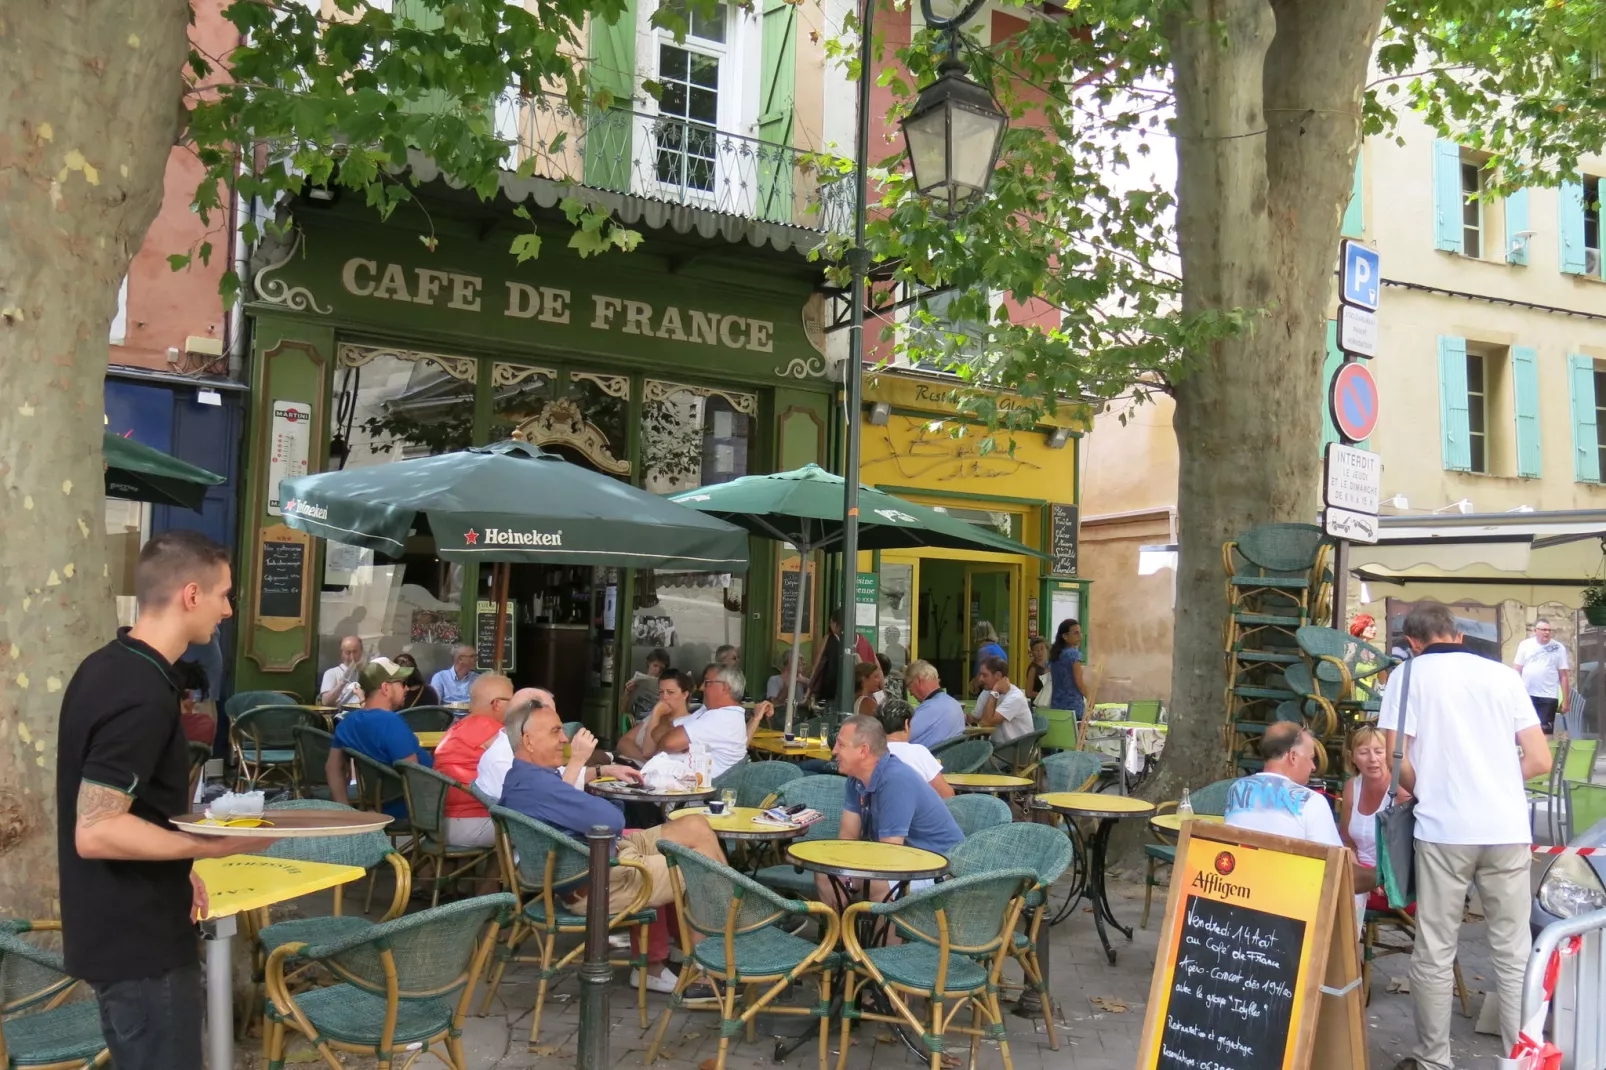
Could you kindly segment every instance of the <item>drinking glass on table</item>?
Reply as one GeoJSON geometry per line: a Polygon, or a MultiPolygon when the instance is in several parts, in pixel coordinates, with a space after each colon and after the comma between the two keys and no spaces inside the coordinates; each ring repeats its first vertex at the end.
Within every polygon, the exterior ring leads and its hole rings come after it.
{"type": "Polygon", "coordinates": [[[737,805],[737,792],[731,788],[721,790],[720,799],[724,806],[726,813],[733,813],[737,805]]]}

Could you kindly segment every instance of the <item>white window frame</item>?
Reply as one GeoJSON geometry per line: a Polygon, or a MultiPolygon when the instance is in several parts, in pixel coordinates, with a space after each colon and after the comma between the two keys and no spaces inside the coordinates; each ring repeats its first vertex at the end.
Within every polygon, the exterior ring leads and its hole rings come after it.
{"type": "Polygon", "coordinates": [[[1488,215],[1482,196],[1486,188],[1483,165],[1479,161],[1469,158],[1463,153],[1459,163],[1458,186],[1461,196],[1461,214],[1462,246],[1464,255],[1482,259],[1488,251],[1488,215]],[[1466,173],[1468,167],[1473,168],[1477,177],[1475,190],[1469,192],[1466,187],[1466,173]],[[1468,252],[1467,235],[1469,231],[1475,232],[1477,237],[1477,252],[1468,252]],[[1466,212],[1469,205],[1475,210],[1477,220],[1475,224],[1469,224],[1466,220],[1466,212]]]}
{"type": "MultiPolygon", "coordinates": [[[[901,339],[904,332],[910,329],[911,315],[921,310],[918,299],[912,304],[895,309],[894,320],[901,339]]],[[[912,362],[905,351],[899,348],[889,363],[890,367],[930,370],[912,362]]],[[[1004,300],[1005,292],[1001,290],[988,290],[989,324],[991,320],[991,315],[1004,300]]],[[[941,294],[932,296],[927,301],[953,293],[952,289],[941,294]]]]}
{"type": "Polygon", "coordinates": [[[1601,246],[1602,240],[1600,220],[1601,210],[1591,205],[1598,204],[1602,185],[1606,185],[1606,181],[1594,175],[1582,175],[1581,180],[1582,194],[1584,206],[1584,228],[1579,240],[1584,248],[1585,264],[1585,275],[1595,278],[1602,278],[1602,268],[1601,246]],[[1595,217],[1595,246],[1588,245],[1589,227],[1589,219],[1592,212],[1595,217]],[[1589,190],[1592,182],[1595,188],[1595,196],[1591,198],[1589,190]]]}

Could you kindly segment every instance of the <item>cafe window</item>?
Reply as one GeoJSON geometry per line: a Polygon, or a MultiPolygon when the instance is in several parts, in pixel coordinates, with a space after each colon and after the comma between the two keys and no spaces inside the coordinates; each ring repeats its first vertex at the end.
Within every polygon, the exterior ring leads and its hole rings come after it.
{"type": "Polygon", "coordinates": [[[495,424],[492,437],[500,440],[516,432],[523,440],[609,475],[621,477],[629,476],[629,425],[630,379],[625,376],[575,370],[562,374],[553,369],[498,363],[493,370],[495,424]]]}
{"type": "Polygon", "coordinates": [[[749,449],[757,406],[756,395],[677,384],[650,379],[645,382],[642,441],[645,489],[661,495],[729,481],[747,473],[749,449]]]}
{"type": "MultiPolygon", "coordinates": [[[[647,656],[655,647],[668,651],[672,666],[690,673],[700,684],[700,674],[722,645],[741,646],[744,621],[745,577],[728,573],[676,572],[642,570],[637,573],[635,605],[632,620],[629,672],[644,670],[647,656]]],[[[765,679],[748,680],[748,696],[763,689],[765,679]]]]}

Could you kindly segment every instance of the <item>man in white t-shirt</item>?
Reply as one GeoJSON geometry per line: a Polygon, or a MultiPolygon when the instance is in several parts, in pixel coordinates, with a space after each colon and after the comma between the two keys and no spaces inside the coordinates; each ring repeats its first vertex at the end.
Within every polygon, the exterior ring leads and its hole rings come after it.
{"type": "Polygon", "coordinates": [[[1306,785],[1315,767],[1315,740],[1311,733],[1297,722],[1280,722],[1267,727],[1258,747],[1265,766],[1261,772],[1236,780],[1230,788],[1224,812],[1226,825],[1334,846],[1343,846],[1329,800],[1306,785]]]}
{"type": "Polygon", "coordinates": [[[746,712],[740,704],[745,688],[745,678],[741,670],[734,667],[716,667],[706,673],[703,689],[703,706],[685,717],[653,724],[642,750],[643,761],[658,752],[686,753],[694,743],[707,747],[712,760],[712,776],[717,777],[742,760],[746,755],[748,736],[746,712]]]}
{"type": "Polygon", "coordinates": [[[357,680],[364,663],[363,644],[359,636],[351,635],[342,639],[340,645],[340,663],[327,670],[322,678],[319,689],[319,698],[325,706],[339,706],[357,702],[362,698],[357,680]]]}
{"type": "Polygon", "coordinates": [[[1416,932],[1410,975],[1417,1030],[1416,1047],[1400,1067],[1446,1070],[1451,1066],[1450,1011],[1453,966],[1468,885],[1478,886],[1498,988],[1502,1042],[1509,1051],[1519,1034],[1524,972],[1529,958],[1531,837],[1524,781],[1550,771],[1551,757],[1536,713],[1521,679],[1504,666],[1467,651],[1450,610],[1434,602],[1410,611],[1401,628],[1415,657],[1391,675],[1378,718],[1392,754],[1401,720],[1401,695],[1406,693],[1403,726],[1405,753],[1399,783],[1415,797],[1416,932]]]}
{"type": "Polygon", "coordinates": [[[1548,620],[1541,618],[1534,624],[1534,635],[1519,643],[1515,657],[1515,663],[1544,733],[1551,734],[1558,709],[1567,709],[1569,661],[1566,645],[1552,639],[1552,627],[1548,620]]]}
{"type": "Polygon", "coordinates": [[[912,710],[906,701],[894,698],[886,700],[879,709],[878,716],[886,732],[888,752],[898,757],[901,762],[915,771],[945,800],[956,794],[944,777],[942,764],[926,746],[908,741],[912,710]]]}
{"type": "Polygon", "coordinates": [[[1009,743],[1031,732],[1034,724],[1032,706],[1022,689],[1011,683],[1007,675],[1008,668],[1006,659],[996,656],[988,656],[981,659],[978,671],[978,679],[983,689],[976,705],[976,720],[981,726],[994,728],[990,739],[995,747],[1009,743]]]}

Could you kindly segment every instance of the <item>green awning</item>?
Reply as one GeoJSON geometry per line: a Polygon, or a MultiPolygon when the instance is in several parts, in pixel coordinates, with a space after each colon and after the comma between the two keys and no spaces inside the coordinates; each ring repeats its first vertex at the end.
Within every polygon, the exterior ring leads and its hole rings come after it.
{"type": "Polygon", "coordinates": [[[225,483],[226,477],[180,460],[146,445],[106,432],[103,444],[105,467],[105,494],[110,498],[174,505],[200,511],[207,488],[225,483]]]}

